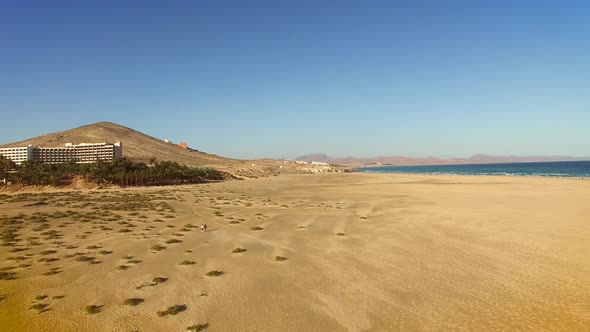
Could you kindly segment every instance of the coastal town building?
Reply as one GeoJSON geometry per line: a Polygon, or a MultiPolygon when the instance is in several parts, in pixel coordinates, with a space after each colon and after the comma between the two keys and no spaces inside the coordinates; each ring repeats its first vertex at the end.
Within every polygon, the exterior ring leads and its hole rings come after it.
{"type": "Polygon", "coordinates": [[[106,161],[110,161],[122,158],[122,145],[120,141],[112,144],[106,143],[83,143],[77,144],[67,143],[62,147],[38,147],[30,145],[26,147],[6,148],[0,148],[0,155],[4,156],[19,165],[23,162],[29,160],[50,164],[55,164],[71,162],[80,163],[94,163],[99,160],[106,161]]]}

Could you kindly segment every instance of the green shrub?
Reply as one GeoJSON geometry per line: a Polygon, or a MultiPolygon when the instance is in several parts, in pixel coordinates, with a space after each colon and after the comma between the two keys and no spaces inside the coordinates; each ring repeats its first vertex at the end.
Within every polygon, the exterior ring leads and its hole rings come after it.
{"type": "MultiPolygon", "coordinates": [[[[93,164],[78,164],[74,163],[56,164],[44,164],[34,161],[27,161],[13,167],[17,172],[6,174],[9,180],[18,185],[47,185],[58,186],[70,184],[76,175],[96,182],[101,185],[106,184],[114,184],[122,186],[134,186],[200,183],[225,179],[223,173],[210,168],[194,168],[186,166],[182,166],[175,162],[157,162],[149,167],[144,163],[132,162],[124,158],[109,162],[99,161],[93,164]]],[[[80,205],[88,204],[87,202],[80,205]]]]}

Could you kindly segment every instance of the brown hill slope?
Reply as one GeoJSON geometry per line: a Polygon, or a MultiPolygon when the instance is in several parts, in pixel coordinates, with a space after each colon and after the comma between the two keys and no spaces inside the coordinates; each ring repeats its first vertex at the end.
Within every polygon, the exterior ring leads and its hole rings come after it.
{"type": "Polygon", "coordinates": [[[281,162],[270,160],[258,160],[254,161],[231,159],[190,149],[184,149],[175,144],[169,143],[124,126],[109,122],[100,122],[60,132],[52,133],[9,144],[0,145],[0,147],[8,147],[25,146],[29,144],[50,147],[62,146],[66,143],[79,143],[86,142],[90,143],[105,142],[111,143],[121,141],[123,148],[123,156],[131,160],[147,162],[153,157],[160,161],[174,161],[180,164],[196,167],[212,167],[239,176],[263,176],[281,173],[302,173],[303,170],[294,165],[285,165],[281,162]]]}
{"type": "Polygon", "coordinates": [[[83,126],[62,132],[52,133],[5,145],[1,145],[0,147],[23,146],[30,144],[38,146],[44,146],[51,147],[62,146],[66,143],[99,142],[107,142],[111,143],[119,141],[123,143],[123,152],[124,156],[132,160],[139,161],[148,161],[151,157],[155,157],[159,160],[172,160],[180,162],[186,159],[186,162],[196,165],[203,165],[212,162],[218,162],[229,161],[229,159],[200,152],[194,152],[183,149],[178,146],[139,132],[130,128],[109,122],[100,122],[83,126]]]}

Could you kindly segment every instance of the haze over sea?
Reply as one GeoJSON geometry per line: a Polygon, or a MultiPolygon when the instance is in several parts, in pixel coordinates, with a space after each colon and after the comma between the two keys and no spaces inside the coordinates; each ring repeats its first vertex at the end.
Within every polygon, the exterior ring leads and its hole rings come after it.
{"type": "Polygon", "coordinates": [[[450,174],[473,175],[503,175],[526,176],[543,176],[566,177],[590,177],[590,161],[566,161],[562,162],[541,162],[519,163],[481,164],[445,165],[409,166],[393,166],[371,167],[358,168],[357,170],[368,172],[385,173],[411,173],[434,174],[450,174]]]}

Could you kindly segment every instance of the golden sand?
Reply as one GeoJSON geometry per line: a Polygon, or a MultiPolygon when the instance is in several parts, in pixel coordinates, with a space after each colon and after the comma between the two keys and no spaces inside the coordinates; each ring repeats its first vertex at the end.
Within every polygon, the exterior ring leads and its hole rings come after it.
{"type": "Polygon", "coordinates": [[[0,247],[0,268],[6,280],[0,280],[0,326],[5,331],[185,331],[189,325],[210,331],[284,331],[487,330],[590,331],[590,181],[578,179],[464,176],[385,175],[355,173],[305,176],[285,176],[193,186],[115,190],[63,191],[1,196],[1,229],[6,246],[0,247]],[[143,299],[136,306],[123,304],[129,298],[143,299]],[[206,234],[193,226],[209,225],[206,234]],[[206,276],[209,271],[221,271],[220,276],[206,276]],[[177,304],[177,312],[165,310],[177,304]]]}

